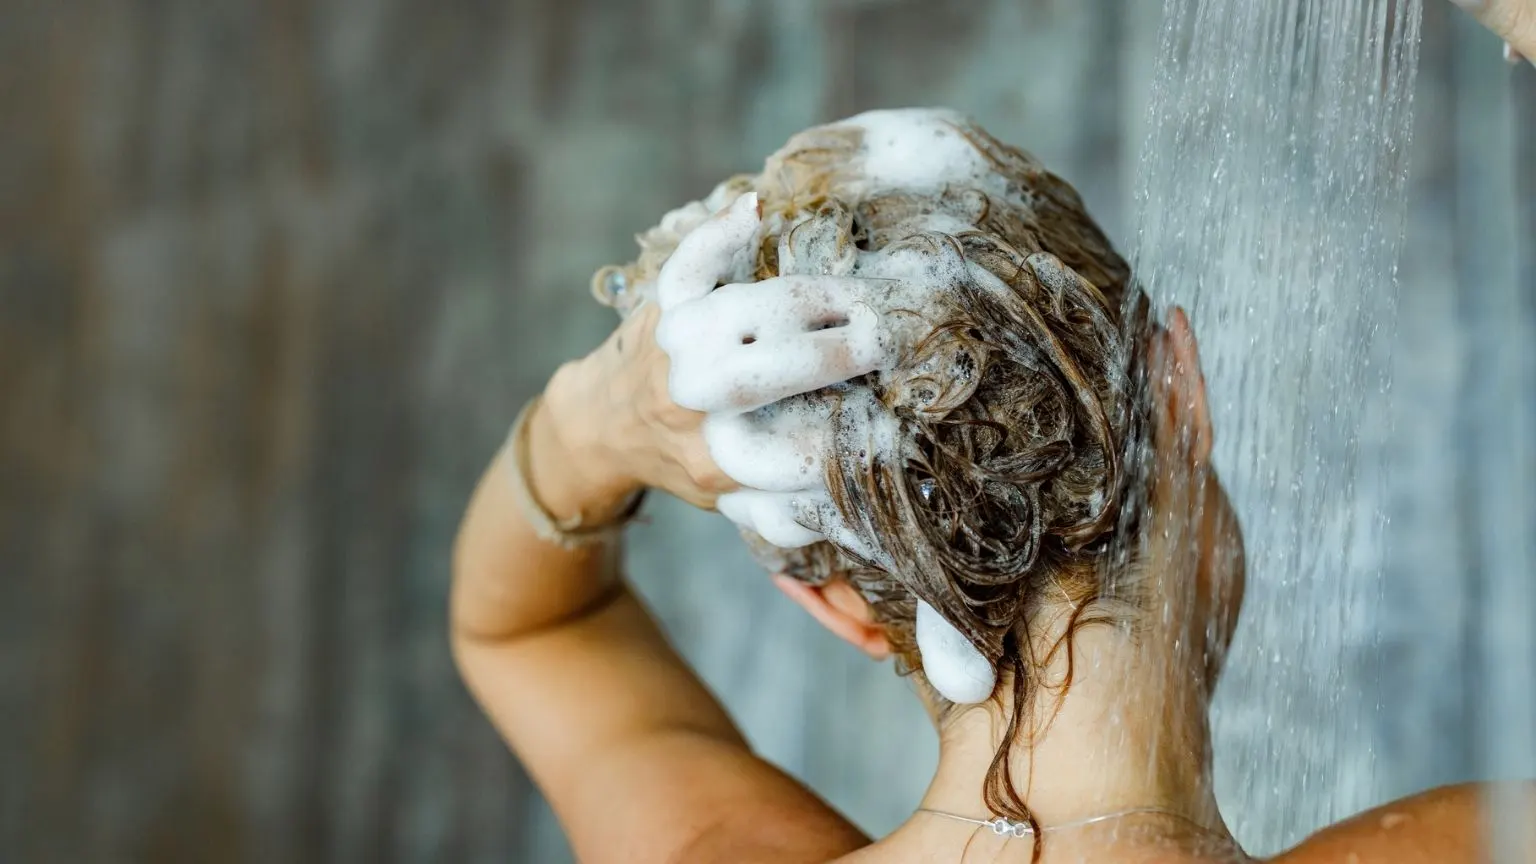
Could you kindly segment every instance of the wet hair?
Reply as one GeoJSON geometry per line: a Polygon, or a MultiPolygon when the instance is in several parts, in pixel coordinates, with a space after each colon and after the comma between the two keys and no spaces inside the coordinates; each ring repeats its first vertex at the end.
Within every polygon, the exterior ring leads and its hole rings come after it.
{"type": "MultiPolygon", "coordinates": [[[[864,379],[899,422],[904,447],[898,460],[842,451],[826,461],[826,483],[841,520],[880,554],[875,561],[826,541],[789,551],[753,544],[776,570],[815,585],[843,577],[859,589],[888,633],[901,672],[921,678],[922,662],[913,633],[917,601],[928,602],[994,664],[1013,697],[1007,731],[985,779],[984,801],[995,814],[1038,826],[1012,781],[1010,756],[1040,689],[1070,686],[1072,633],[1091,622],[1113,620],[1111,595],[1126,591],[1115,575],[1138,519],[1126,499],[1138,478],[1126,455],[1145,426],[1137,379],[1147,303],[1129,284],[1129,268],[1089,216],[1075,190],[1031,157],[959,118],[952,124],[994,172],[985,189],[949,185],[940,192],[870,191],[856,174],[861,132],[857,126],[828,126],[800,133],[754,178],[734,178],[721,188],[757,188],[768,224],[791,226],[811,215],[843,232],[837,240],[867,251],[905,247],[933,256],[963,259],[967,266],[938,268],[955,280],[938,291],[940,305],[922,313],[931,329],[893,369],[864,379]],[[1072,608],[1066,637],[1038,656],[1037,613],[1058,603],[1072,608]],[[912,232],[917,216],[936,214],[964,230],[912,232]],[[1068,671],[1065,680],[1044,682],[1043,672],[1064,649],[1068,671]]],[[[780,236],[769,233],[752,266],[756,280],[779,275],[780,236]]],[[[630,275],[653,273],[673,245],[653,231],[630,275]]]]}
{"type": "MultiPolygon", "coordinates": [[[[999,678],[1012,688],[1012,716],[985,782],[984,799],[993,813],[1035,824],[1009,773],[1011,749],[1041,686],[1070,686],[1072,632],[1101,619],[1126,545],[1114,541],[1134,532],[1136,517],[1124,504],[1136,470],[1125,463],[1142,423],[1136,375],[1147,304],[1138,290],[1128,297],[1129,270],[1067,183],[1044,169],[1038,161],[967,123],[957,128],[1016,193],[1003,196],[952,187],[937,195],[889,193],[851,203],[838,195],[838,171],[851,146],[846,130],[830,131],[780,153],[761,184],[765,209],[849,208],[853,242],[868,250],[902,243],[962,258],[972,267],[944,271],[976,274],[949,285],[931,331],[892,372],[870,376],[876,395],[899,418],[902,437],[911,443],[898,463],[842,452],[828,462],[826,481],[842,519],[883,553],[879,565],[825,542],[788,554],[786,572],[812,584],[845,577],[870,601],[906,673],[922,673],[913,629],[917,599],[931,604],[1006,675],[999,678]],[[1073,608],[1064,639],[1039,657],[1031,629],[1039,611],[1056,602],[1073,608]],[[943,211],[974,228],[950,234],[894,234],[914,210],[943,211]],[[1069,658],[1066,681],[1044,682],[1039,675],[1062,648],[1069,658]]],[[[776,274],[768,253],[778,242],[770,237],[759,263],[758,279],[776,274]]]]}

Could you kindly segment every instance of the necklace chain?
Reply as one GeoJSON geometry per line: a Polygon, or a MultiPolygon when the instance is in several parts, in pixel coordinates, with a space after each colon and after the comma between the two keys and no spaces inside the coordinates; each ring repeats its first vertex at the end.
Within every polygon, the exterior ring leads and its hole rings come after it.
{"type": "MultiPolygon", "coordinates": [[[[1039,832],[1044,833],[1086,826],[1134,815],[1155,814],[1170,816],[1205,831],[1211,830],[1195,820],[1178,812],[1156,807],[1138,807],[1041,828],[1039,832]]],[[[989,828],[995,835],[1022,838],[1033,834],[1035,829],[1027,822],[1010,820],[1000,816],[985,820],[972,818],[928,808],[920,808],[917,812],[930,814],[966,823],[989,828]]]]}

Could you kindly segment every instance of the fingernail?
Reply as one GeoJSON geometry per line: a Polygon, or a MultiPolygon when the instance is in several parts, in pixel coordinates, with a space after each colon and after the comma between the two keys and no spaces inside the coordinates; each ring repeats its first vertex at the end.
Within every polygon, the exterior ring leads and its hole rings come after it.
{"type": "Polygon", "coordinates": [[[1517,52],[1516,52],[1511,44],[1506,42],[1503,46],[1503,55],[1506,62],[1512,65],[1519,64],[1524,58],[1517,52]]]}

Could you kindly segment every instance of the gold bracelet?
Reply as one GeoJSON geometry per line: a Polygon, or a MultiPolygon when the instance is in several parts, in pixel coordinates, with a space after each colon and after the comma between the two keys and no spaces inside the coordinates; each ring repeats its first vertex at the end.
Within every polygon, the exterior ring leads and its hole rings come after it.
{"type": "Polygon", "coordinates": [[[635,518],[642,506],[647,490],[643,488],[634,494],[616,519],[601,525],[589,526],[583,524],[584,516],[579,511],[573,516],[564,520],[555,518],[538,499],[529,482],[529,422],[542,397],[535,396],[526,403],[515,420],[510,434],[512,486],[524,515],[540,539],[568,550],[572,550],[601,544],[619,535],[627,524],[635,518]]]}

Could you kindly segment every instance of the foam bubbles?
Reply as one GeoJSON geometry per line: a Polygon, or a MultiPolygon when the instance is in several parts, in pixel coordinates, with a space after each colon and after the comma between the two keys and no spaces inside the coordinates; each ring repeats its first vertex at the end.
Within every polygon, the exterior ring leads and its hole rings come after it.
{"type": "MultiPolygon", "coordinates": [[[[865,375],[888,374],[929,330],[944,293],[960,282],[975,282],[979,275],[943,237],[975,227],[946,208],[917,208],[889,229],[893,236],[911,239],[870,250],[853,246],[848,211],[835,208],[759,214],[756,196],[731,197],[739,185],[727,182],[702,201],[669,213],[661,227],[682,237],[658,276],[656,289],[663,311],[656,339],[671,360],[670,394],[678,404],[711,414],[703,428],[712,457],[727,475],[750,490],[772,493],[825,492],[825,463],[833,451],[891,463],[903,459],[899,421],[868,386],[844,383],[865,375]],[[765,236],[778,236],[779,275],[759,282],[730,281],[765,236]],[[715,203],[724,209],[710,219],[701,214],[715,203]],[[839,433],[832,434],[834,412],[840,414],[839,433]]],[[[855,130],[858,145],[839,174],[839,195],[853,203],[865,196],[894,192],[934,195],[957,185],[1007,195],[998,176],[963,132],[965,117],[942,108],[866,112],[819,131],[855,130]]],[[[783,528],[787,521],[808,522],[787,500],[749,496],[720,505],[723,512],[744,527],[802,543],[804,534],[783,528]]],[[[875,561],[873,544],[839,522],[831,509],[813,519],[819,536],[836,534],[837,545],[875,561]]],[[[798,145],[792,141],[770,164],[798,145]]]]}
{"type": "Polygon", "coordinates": [[[747,489],[743,489],[720,496],[717,502],[718,510],[738,525],[753,531],[769,543],[780,548],[791,549],[807,546],[824,538],[821,534],[802,525],[797,515],[806,510],[816,508],[819,493],[784,493],[747,489]]]}
{"type": "Polygon", "coordinates": [[[824,455],[832,448],[831,419],[834,403],[824,396],[798,395],[747,413],[710,415],[704,425],[704,434],[711,456],[722,471],[743,486],[766,491],[787,492],[817,489],[823,485],[824,455]]]}
{"type": "Polygon", "coordinates": [[[992,664],[970,642],[964,635],[926,602],[918,601],[915,625],[916,639],[923,662],[923,671],[930,684],[945,698],[957,704],[973,704],[983,702],[991,696],[996,682],[996,675],[992,664]]]}
{"type": "Polygon", "coordinates": [[[988,185],[985,180],[992,173],[980,154],[956,128],[966,122],[962,114],[945,109],[900,109],[869,111],[833,125],[859,128],[863,134],[862,158],[858,166],[865,182],[871,189],[898,189],[911,192],[934,192],[953,185],[988,185]]]}
{"type": "MultiPolygon", "coordinates": [[[[900,421],[861,377],[879,382],[931,331],[948,291],[962,283],[1006,290],[989,272],[970,266],[950,237],[976,227],[965,203],[992,200],[1027,209],[1030,203],[995,170],[970,136],[964,116],[941,108],[870,112],[800,134],[770,159],[764,176],[723,182],[707,199],[675,210],[642,238],[641,273],[664,252],[670,253],[650,290],[663,307],[656,340],[672,362],[668,388],[678,405],[706,412],[704,439],[719,468],[745,488],[719,497],[718,510],[738,525],[780,549],[800,548],[824,539],[876,566],[891,566],[879,542],[844,523],[826,487],[827,464],[838,456],[894,465],[907,459],[900,421]],[[793,161],[798,151],[839,152],[826,178],[842,207],[783,207],[763,216],[747,187],[769,189],[782,174],[793,188],[797,170],[819,170],[793,161]],[[936,204],[887,208],[872,250],[854,243],[853,214],[861,202],[892,194],[931,199],[936,204]],[[767,237],[777,237],[777,277],[752,282],[758,250],[767,237]],[[949,195],[957,189],[975,193],[971,199],[949,195]]],[[[931,605],[918,603],[917,637],[928,679],[942,695],[956,703],[982,702],[992,694],[996,673],[983,655],[931,605]]]]}

